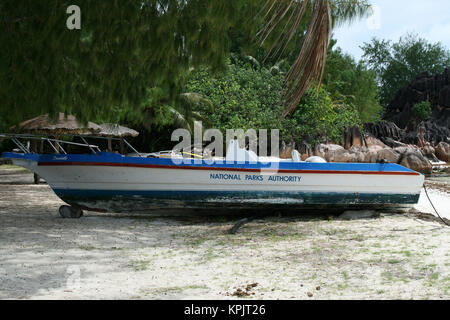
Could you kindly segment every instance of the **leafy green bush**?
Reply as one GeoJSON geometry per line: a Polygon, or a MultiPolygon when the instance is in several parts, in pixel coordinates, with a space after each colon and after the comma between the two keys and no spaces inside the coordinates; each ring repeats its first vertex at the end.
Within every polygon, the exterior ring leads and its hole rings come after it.
{"type": "Polygon", "coordinates": [[[429,101],[424,101],[414,105],[411,110],[412,110],[413,115],[422,120],[426,120],[430,118],[431,114],[431,105],[429,101]]]}
{"type": "Polygon", "coordinates": [[[315,89],[309,90],[301,100],[299,107],[291,117],[284,119],[281,123],[281,135],[284,140],[314,144],[326,141],[332,141],[336,143],[340,143],[342,139],[342,134],[346,127],[357,125],[362,125],[358,112],[352,104],[337,103],[332,100],[328,92],[322,87],[318,93],[315,89]]]}
{"type": "Polygon", "coordinates": [[[283,75],[272,75],[269,69],[264,68],[258,69],[254,69],[254,63],[247,61],[237,61],[233,64],[229,63],[227,72],[215,77],[206,69],[200,69],[193,72],[186,86],[186,92],[195,92],[200,94],[207,98],[213,103],[214,111],[199,110],[208,116],[213,126],[223,132],[227,129],[269,129],[277,127],[277,123],[283,109],[281,101],[284,82],[283,75]]]}
{"type": "Polygon", "coordinates": [[[211,100],[214,106],[214,111],[201,110],[205,117],[209,118],[213,127],[219,129],[225,134],[226,129],[280,129],[280,138],[285,141],[306,142],[313,144],[325,140],[340,142],[343,130],[348,126],[359,125],[361,122],[358,111],[354,105],[343,101],[334,101],[324,86],[319,90],[311,89],[305,94],[293,115],[281,120],[283,105],[282,101],[284,84],[284,77],[282,73],[274,72],[272,67],[253,68],[255,64],[247,59],[234,59],[233,63],[229,63],[227,72],[215,78],[207,69],[200,69],[193,72],[187,83],[185,91],[198,93],[211,100]]]}

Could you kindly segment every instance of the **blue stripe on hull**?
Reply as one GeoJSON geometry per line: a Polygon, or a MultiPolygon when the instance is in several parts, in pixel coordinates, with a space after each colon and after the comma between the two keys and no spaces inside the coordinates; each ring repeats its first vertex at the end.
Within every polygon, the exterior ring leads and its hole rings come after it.
{"type": "Polygon", "coordinates": [[[276,169],[271,166],[275,166],[278,170],[295,170],[346,171],[377,172],[381,173],[392,172],[414,173],[414,171],[397,164],[385,163],[387,164],[369,163],[308,163],[304,162],[300,163],[287,162],[271,163],[261,163],[216,161],[213,163],[204,160],[192,159],[183,159],[183,163],[175,165],[172,159],[162,158],[150,158],[128,157],[112,153],[103,152],[96,155],[74,154],[61,155],[47,154],[21,154],[6,152],[1,157],[12,159],[26,159],[38,162],[42,162],[60,164],[71,162],[83,164],[84,163],[109,163],[114,164],[147,165],[174,166],[180,168],[186,167],[211,168],[246,169],[258,170],[263,169],[276,169]]]}
{"type": "Polygon", "coordinates": [[[359,205],[416,204],[419,199],[419,195],[403,194],[368,194],[346,193],[320,193],[298,192],[293,193],[283,192],[239,192],[195,191],[121,191],[99,190],[67,190],[59,189],[54,192],[64,201],[70,204],[92,209],[94,208],[114,212],[143,211],[154,208],[175,208],[196,207],[200,208],[211,207],[244,207],[267,206],[296,206],[325,205],[342,205],[355,206],[359,205]]]}

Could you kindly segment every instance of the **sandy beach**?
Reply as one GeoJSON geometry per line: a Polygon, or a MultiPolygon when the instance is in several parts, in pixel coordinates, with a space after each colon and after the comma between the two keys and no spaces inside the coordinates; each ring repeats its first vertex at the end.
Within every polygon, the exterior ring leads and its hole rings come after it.
{"type": "MultiPolygon", "coordinates": [[[[277,216],[256,220],[244,226],[234,236],[227,233],[237,219],[223,217],[157,218],[146,216],[87,212],[83,218],[76,220],[62,219],[57,210],[63,203],[46,184],[32,185],[33,177],[29,172],[8,166],[0,166],[0,299],[286,299],[450,299],[450,227],[444,226],[434,215],[433,209],[423,194],[416,209],[406,214],[383,212],[378,218],[347,221],[325,216],[301,216],[291,217],[277,216]]],[[[432,179],[427,182],[431,199],[442,216],[450,219],[450,191],[448,179],[432,179]]]]}

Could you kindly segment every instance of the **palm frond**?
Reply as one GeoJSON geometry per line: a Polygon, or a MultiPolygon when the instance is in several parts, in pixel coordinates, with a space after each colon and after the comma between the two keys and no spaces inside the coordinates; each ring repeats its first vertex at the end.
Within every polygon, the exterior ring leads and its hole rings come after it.
{"type": "Polygon", "coordinates": [[[190,107],[190,109],[194,109],[191,107],[197,108],[201,107],[202,108],[212,112],[214,108],[213,104],[210,99],[206,98],[202,95],[198,93],[192,92],[187,92],[189,93],[184,93],[180,94],[180,97],[182,101],[190,107]]]}
{"type": "Polygon", "coordinates": [[[169,106],[168,109],[172,115],[175,125],[182,128],[186,128],[187,130],[192,131],[192,128],[190,123],[183,114],[174,108],[169,106]]]}
{"type": "Polygon", "coordinates": [[[339,26],[345,23],[351,23],[358,19],[364,18],[373,13],[371,5],[368,0],[330,0],[330,7],[332,12],[333,22],[333,27],[339,26]]]}
{"type": "Polygon", "coordinates": [[[214,111],[214,107],[213,103],[209,99],[198,93],[192,92],[187,92],[179,95],[179,103],[175,104],[175,107],[169,106],[168,105],[168,109],[172,115],[175,125],[179,127],[184,128],[188,130],[192,133],[194,129],[197,125],[196,124],[197,121],[201,121],[204,123],[210,123],[210,119],[202,113],[211,113],[214,111]]]}
{"type": "Polygon", "coordinates": [[[286,107],[282,117],[284,117],[295,110],[301,98],[305,92],[313,83],[317,82],[319,87],[323,77],[329,44],[332,33],[332,15],[329,0],[267,0],[269,3],[264,6],[269,8],[265,16],[270,16],[270,19],[258,33],[257,36],[262,43],[267,40],[269,36],[279,24],[285,23],[284,27],[271,49],[269,55],[272,56],[282,53],[292,39],[301,24],[310,5],[312,5],[308,26],[304,38],[302,48],[296,60],[292,66],[286,77],[287,90],[285,95],[286,107]]]}

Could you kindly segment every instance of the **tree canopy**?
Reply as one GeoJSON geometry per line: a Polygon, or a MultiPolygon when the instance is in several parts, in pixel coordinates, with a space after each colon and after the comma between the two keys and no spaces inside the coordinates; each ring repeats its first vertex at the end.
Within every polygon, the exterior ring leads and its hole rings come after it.
{"type": "Polygon", "coordinates": [[[4,32],[0,33],[0,44],[2,48],[0,63],[0,112],[7,122],[15,121],[34,115],[48,112],[65,111],[74,114],[83,119],[93,119],[100,115],[104,116],[113,115],[115,106],[133,109],[147,97],[149,88],[161,88],[170,97],[175,97],[190,67],[206,64],[214,68],[222,68],[229,49],[228,29],[242,23],[242,19],[256,15],[252,0],[216,1],[191,0],[187,1],[169,0],[92,1],[84,0],[76,1],[81,10],[81,30],[70,30],[65,26],[69,15],[65,12],[72,2],[60,0],[39,1],[29,0],[18,1],[7,0],[0,2],[0,23],[4,32]]]}
{"type": "Polygon", "coordinates": [[[369,12],[370,6],[366,0],[317,0],[313,1],[281,0],[268,0],[262,12],[270,18],[257,34],[262,43],[272,35],[274,30],[281,25],[283,28],[282,32],[275,32],[275,40],[271,42],[269,53],[272,57],[283,53],[294,38],[299,30],[303,31],[300,51],[286,76],[287,89],[284,95],[285,99],[286,109],[282,116],[290,114],[296,109],[303,95],[312,84],[316,83],[320,86],[324,73],[329,45],[332,35],[333,26],[362,17],[369,12]]]}
{"type": "Polygon", "coordinates": [[[441,43],[431,43],[415,34],[408,34],[395,43],[387,40],[372,39],[371,43],[366,43],[361,47],[364,51],[363,60],[365,64],[375,71],[379,85],[381,90],[380,94],[382,104],[387,105],[392,99],[398,90],[407,85],[416,77],[423,72],[438,73],[442,73],[445,68],[450,65],[450,51],[444,47],[441,43]]]}
{"type": "Polygon", "coordinates": [[[373,122],[377,122],[382,117],[383,109],[380,103],[379,90],[376,80],[376,75],[375,71],[369,69],[361,62],[356,62],[354,58],[348,54],[344,53],[339,47],[334,48],[336,41],[332,40],[328,56],[324,79],[324,83],[328,91],[335,101],[341,100],[347,104],[351,104],[355,106],[359,113],[362,122],[366,123],[373,122]]]}
{"type": "MultiPolygon", "coordinates": [[[[271,35],[262,45],[268,53],[279,38],[288,35],[287,50],[275,59],[283,56],[298,57],[299,52],[310,59],[318,52],[311,45],[301,53],[302,46],[307,42],[308,28],[313,28],[313,22],[327,14],[332,18],[333,24],[349,21],[366,13],[369,7],[367,0],[307,0],[303,1],[285,0],[235,0],[231,1],[177,0],[159,0],[99,1],[79,0],[76,4],[81,8],[81,29],[69,30],[65,24],[70,15],[65,12],[72,3],[66,0],[50,0],[43,2],[31,0],[5,0],[0,3],[0,23],[5,32],[0,33],[0,43],[2,50],[0,61],[0,113],[2,118],[0,122],[4,127],[30,117],[49,112],[53,114],[62,111],[73,114],[83,120],[116,119],[118,114],[127,114],[133,119],[153,117],[153,121],[164,121],[163,111],[154,113],[155,109],[177,104],[187,75],[191,69],[205,64],[215,70],[222,70],[233,46],[232,36],[239,30],[242,39],[258,50],[261,44],[255,34],[268,25],[271,35]],[[275,4],[280,4],[279,8],[288,8],[285,15],[275,21],[277,25],[270,25],[271,18],[281,16],[266,9],[275,4]],[[290,18],[304,4],[303,16],[293,25],[290,18]],[[149,100],[152,106],[148,112],[149,100]]],[[[314,74],[302,71],[298,75],[305,79],[314,78],[314,74]]],[[[318,35],[323,29],[319,28],[311,34],[318,35]]]]}
{"type": "Polygon", "coordinates": [[[258,67],[255,61],[249,60],[244,56],[233,55],[226,71],[216,76],[212,74],[205,68],[192,72],[187,81],[186,90],[197,92],[212,102],[214,109],[210,110],[202,108],[198,109],[209,121],[208,125],[221,130],[224,135],[227,129],[256,129],[254,130],[280,128],[281,139],[287,141],[315,143],[325,140],[341,142],[342,132],[346,127],[361,123],[358,111],[354,104],[338,99],[334,99],[326,89],[326,85],[318,91],[312,88],[308,89],[294,112],[280,121],[280,115],[283,111],[284,74],[290,66],[282,66],[278,69],[271,67],[258,67]]]}

